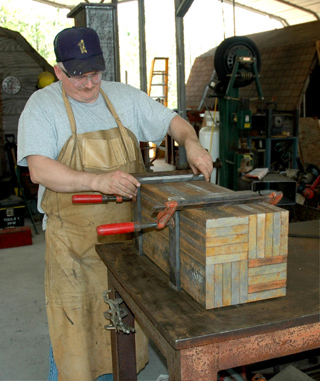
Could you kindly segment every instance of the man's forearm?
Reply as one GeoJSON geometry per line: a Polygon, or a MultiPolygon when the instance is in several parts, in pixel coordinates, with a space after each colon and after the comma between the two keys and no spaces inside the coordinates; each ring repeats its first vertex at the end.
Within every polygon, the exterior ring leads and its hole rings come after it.
{"type": "Polygon", "coordinates": [[[114,194],[126,197],[135,197],[137,193],[137,189],[140,185],[138,181],[131,175],[119,170],[101,173],[91,173],[75,170],[55,160],[43,156],[35,155],[27,156],[28,165],[32,182],[42,185],[56,192],[70,192],[95,191],[106,194],[114,194]]]}
{"type": "Polygon", "coordinates": [[[43,156],[33,155],[27,158],[31,178],[32,182],[42,185],[56,192],[67,192],[90,191],[94,190],[94,184],[97,174],[82,172],[74,170],[63,164],[55,160],[43,156]]]}
{"type": "Polygon", "coordinates": [[[180,145],[185,147],[188,143],[189,141],[195,143],[199,143],[196,133],[194,129],[187,121],[180,117],[181,116],[176,115],[172,120],[168,131],[169,135],[180,145]]]}

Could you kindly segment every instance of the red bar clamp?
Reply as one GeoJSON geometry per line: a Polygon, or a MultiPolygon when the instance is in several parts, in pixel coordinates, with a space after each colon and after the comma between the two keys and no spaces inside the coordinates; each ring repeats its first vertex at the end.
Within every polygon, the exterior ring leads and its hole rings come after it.
{"type": "Polygon", "coordinates": [[[139,222],[130,222],[109,224],[101,225],[97,227],[97,235],[110,235],[130,233],[138,231],[149,228],[163,229],[169,222],[174,214],[179,204],[175,201],[170,201],[165,203],[166,208],[162,211],[158,213],[157,218],[157,222],[143,224],[139,222]]]}
{"type": "Polygon", "coordinates": [[[86,194],[88,195],[76,195],[72,196],[72,203],[76,204],[99,203],[107,203],[111,201],[116,201],[114,202],[120,203],[124,201],[132,201],[133,199],[116,195],[106,195],[98,194],[90,195],[86,194]]]}
{"type": "Polygon", "coordinates": [[[167,224],[170,220],[176,211],[178,206],[178,202],[176,201],[169,201],[165,203],[166,208],[162,211],[158,213],[157,218],[157,229],[163,229],[167,224]]]}

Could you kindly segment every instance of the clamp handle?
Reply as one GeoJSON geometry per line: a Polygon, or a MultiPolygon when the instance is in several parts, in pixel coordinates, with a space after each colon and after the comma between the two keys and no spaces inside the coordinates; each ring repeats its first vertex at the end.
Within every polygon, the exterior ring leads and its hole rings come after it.
{"type": "Polygon", "coordinates": [[[113,235],[129,233],[134,232],[135,230],[134,222],[127,222],[125,223],[117,223],[101,225],[97,227],[97,234],[100,235],[113,235]]]}
{"type": "Polygon", "coordinates": [[[110,201],[114,201],[118,203],[125,201],[131,201],[133,200],[129,198],[116,195],[106,195],[98,194],[90,195],[86,194],[88,195],[76,195],[72,196],[72,203],[77,204],[98,203],[107,203],[110,201]]]}
{"type": "Polygon", "coordinates": [[[76,204],[89,203],[102,203],[103,201],[102,195],[76,195],[72,196],[72,203],[76,204]]]}
{"type": "Polygon", "coordinates": [[[112,235],[130,233],[140,231],[144,229],[155,228],[159,227],[157,223],[149,223],[143,224],[139,222],[127,222],[123,223],[118,223],[108,224],[97,226],[97,234],[100,235],[112,235]]]}

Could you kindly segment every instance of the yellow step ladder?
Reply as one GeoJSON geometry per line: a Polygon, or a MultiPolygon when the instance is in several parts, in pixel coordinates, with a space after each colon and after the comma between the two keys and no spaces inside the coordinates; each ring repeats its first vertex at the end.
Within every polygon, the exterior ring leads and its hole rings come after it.
{"type": "Polygon", "coordinates": [[[148,96],[158,101],[162,104],[167,107],[168,105],[168,81],[169,61],[169,57],[156,57],[152,60],[150,73],[149,77],[148,96]],[[160,89],[162,91],[157,91],[160,89]]]}

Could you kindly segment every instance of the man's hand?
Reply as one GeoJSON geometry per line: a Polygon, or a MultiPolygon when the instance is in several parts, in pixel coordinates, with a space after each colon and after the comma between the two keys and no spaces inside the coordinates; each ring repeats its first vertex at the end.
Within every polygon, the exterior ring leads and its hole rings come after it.
{"type": "Polygon", "coordinates": [[[180,117],[181,116],[176,115],[172,120],[169,127],[168,134],[173,137],[173,139],[177,141],[179,145],[185,147],[187,156],[188,162],[195,175],[196,174],[202,173],[207,181],[210,181],[210,177],[213,170],[213,164],[212,159],[210,155],[201,145],[198,139],[194,129],[187,121],[180,117]]]}
{"type": "Polygon", "coordinates": [[[187,159],[190,166],[194,174],[202,173],[204,176],[206,181],[210,181],[210,177],[213,170],[213,163],[211,155],[203,148],[199,142],[190,141],[192,142],[186,143],[185,147],[187,155],[187,159]]]}
{"type": "Polygon", "coordinates": [[[140,183],[131,175],[121,171],[114,171],[106,173],[99,174],[95,182],[94,188],[98,191],[104,194],[113,194],[132,198],[136,196],[139,186],[140,188],[140,183]]]}

